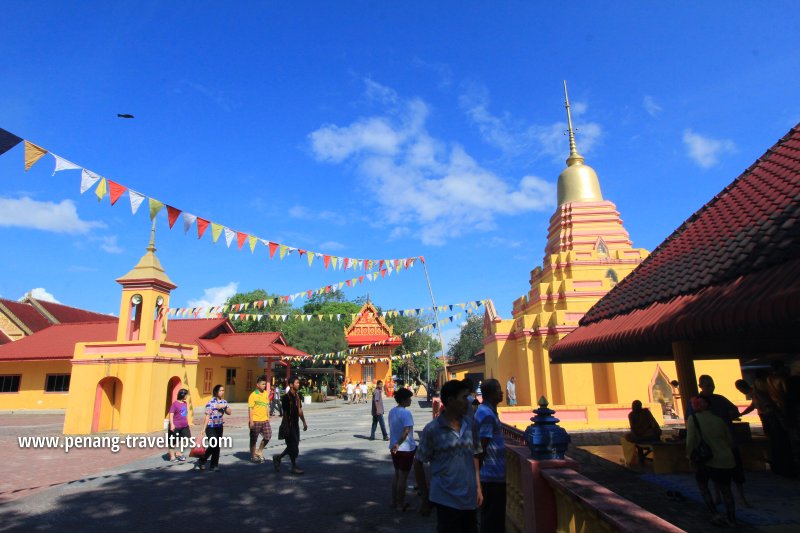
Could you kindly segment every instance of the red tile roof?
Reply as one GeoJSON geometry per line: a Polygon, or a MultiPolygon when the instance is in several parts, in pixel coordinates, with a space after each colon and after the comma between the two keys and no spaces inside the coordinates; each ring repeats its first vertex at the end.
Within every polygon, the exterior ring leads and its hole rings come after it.
{"type": "Polygon", "coordinates": [[[57,319],[61,323],[69,323],[99,321],[117,321],[117,317],[110,315],[94,312],[65,305],[41,300],[36,300],[36,302],[57,319]]]}
{"type": "MultiPolygon", "coordinates": [[[[185,344],[197,344],[201,355],[229,357],[238,356],[252,356],[287,355],[306,356],[304,352],[285,345],[281,334],[272,332],[236,334],[229,321],[223,317],[215,319],[201,319],[169,320],[167,341],[185,344]],[[215,339],[203,339],[214,335],[215,339]]],[[[67,324],[57,324],[14,342],[0,345],[0,361],[50,359],[69,359],[73,357],[75,344],[79,342],[101,342],[115,340],[117,330],[117,320],[112,321],[90,322],[67,324]]]]}
{"type": "Polygon", "coordinates": [[[12,340],[1,331],[0,332],[0,345],[12,342],[12,340]]]}
{"type": "MultiPolygon", "coordinates": [[[[51,322],[34,308],[28,304],[6,299],[0,299],[0,304],[5,307],[21,322],[34,333],[50,326],[51,322]]],[[[2,313],[1,308],[0,313],[2,313]]]]}
{"type": "Polygon", "coordinates": [[[798,326],[797,318],[800,314],[800,128],[799,124],[741,175],[679,227],[636,269],[590,309],[580,322],[581,326],[551,349],[550,354],[554,362],[588,361],[599,355],[640,350],[671,353],[670,340],[692,340],[712,336],[744,335],[745,331],[778,330],[798,326]]]}

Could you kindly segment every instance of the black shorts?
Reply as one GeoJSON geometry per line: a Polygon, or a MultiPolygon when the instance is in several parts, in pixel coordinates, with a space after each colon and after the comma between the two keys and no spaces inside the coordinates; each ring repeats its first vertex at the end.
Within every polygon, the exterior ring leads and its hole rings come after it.
{"type": "Polygon", "coordinates": [[[191,437],[190,427],[186,426],[188,427],[178,428],[174,430],[169,430],[168,433],[170,447],[173,448],[177,447],[179,444],[178,438],[185,438],[187,439],[191,437]]]}
{"type": "Polygon", "coordinates": [[[726,469],[715,468],[702,465],[698,465],[695,476],[697,481],[702,483],[706,483],[710,480],[723,485],[729,485],[733,479],[734,468],[726,469]]]}

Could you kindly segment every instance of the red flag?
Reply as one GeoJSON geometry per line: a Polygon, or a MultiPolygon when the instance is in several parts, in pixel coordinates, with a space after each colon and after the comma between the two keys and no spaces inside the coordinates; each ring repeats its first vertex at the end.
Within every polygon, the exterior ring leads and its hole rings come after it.
{"type": "Polygon", "coordinates": [[[359,283],[363,283],[364,278],[363,274],[362,276],[359,276],[358,281],[359,279],[359,283]]]}
{"type": "Polygon", "coordinates": [[[207,228],[209,224],[209,221],[201,218],[199,217],[198,216],[196,220],[198,232],[198,239],[202,238],[203,235],[207,228]]]}
{"type": "Polygon", "coordinates": [[[268,242],[269,251],[270,257],[270,259],[273,259],[275,253],[279,246],[278,243],[270,242],[268,242]]]}
{"type": "Polygon", "coordinates": [[[307,298],[311,298],[312,292],[312,290],[308,290],[307,293],[307,298]]]}
{"type": "Polygon", "coordinates": [[[384,266],[384,260],[380,260],[379,263],[379,270],[382,270],[384,266]]]}
{"type": "Polygon", "coordinates": [[[237,231],[237,238],[238,248],[241,249],[246,240],[248,236],[247,234],[240,232],[237,231]]]}
{"type": "Polygon", "coordinates": [[[400,269],[400,261],[401,260],[397,259],[395,261],[395,269],[398,270],[400,269]]]}
{"type": "Polygon", "coordinates": [[[425,262],[424,256],[419,256],[419,260],[420,259],[422,263],[426,263],[425,262]]]}
{"type": "Polygon", "coordinates": [[[126,187],[110,180],[107,180],[108,188],[110,196],[111,205],[113,206],[127,189],[126,187]]]}
{"type": "Polygon", "coordinates": [[[407,258],[405,262],[405,268],[408,269],[410,264],[411,264],[412,260],[413,259],[407,258]]]}
{"type": "Polygon", "coordinates": [[[323,255],[323,259],[326,270],[328,267],[330,262],[331,256],[327,255],[323,255]]]}
{"type": "Polygon", "coordinates": [[[380,272],[381,274],[381,276],[383,279],[386,275],[387,271],[385,270],[381,270],[380,272]]]}
{"type": "Polygon", "coordinates": [[[178,217],[181,213],[181,211],[171,206],[167,205],[169,227],[171,230],[178,217]]]}
{"type": "Polygon", "coordinates": [[[299,256],[302,257],[306,252],[306,250],[304,250],[298,249],[299,256]]]}
{"type": "Polygon", "coordinates": [[[353,286],[351,284],[351,280],[348,279],[346,282],[346,285],[349,287],[353,286]]]}
{"type": "Polygon", "coordinates": [[[350,261],[349,258],[344,258],[344,264],[343,266],[344,270],[347,270],[349,262],[350,261]]]}
{"type": "Polygon", "coordinates": [[[331,286],[329,285],[330,286],[326,286],[325,291],[326,292],[330,292],[331,290],[331,286]]]}

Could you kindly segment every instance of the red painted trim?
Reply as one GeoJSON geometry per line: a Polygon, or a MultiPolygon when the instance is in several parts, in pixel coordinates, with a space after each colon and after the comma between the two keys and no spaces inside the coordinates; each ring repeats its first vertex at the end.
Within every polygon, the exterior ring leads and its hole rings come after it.
{"type": "Polygon", "coordinates": [[[195,365],[199,363],[197,361],[178,359],[157,358],[154,357],[150,358],[115,358],[103,359],[81,360],[72,360],[73,365],[109,364],[110,363],[121,363],[125,364],[130,363],[183,363],[189,365],[195,365]]]}

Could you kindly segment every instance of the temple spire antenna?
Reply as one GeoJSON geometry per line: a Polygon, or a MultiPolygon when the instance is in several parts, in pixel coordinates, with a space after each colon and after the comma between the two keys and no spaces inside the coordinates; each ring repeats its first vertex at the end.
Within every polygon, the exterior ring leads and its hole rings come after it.
{"type": "Polygon", "coordinates": [[[155,217],[152,221],[151,234],[149,243],[146,249],[149,252],[153,253],[156,251],[155,244],[155,238],[156,224],[155,217]]]}
{"type": "Polygon", "coordinates": [[[584,163],[584,158],[577,150],[575,139],[574,130],[572,122],[566,80],[564,80],[565,104],[568,121],[568,130],[570,150],[570,154],[566,161],[567,165],[571,166],[577,163],[584,163]]]}

